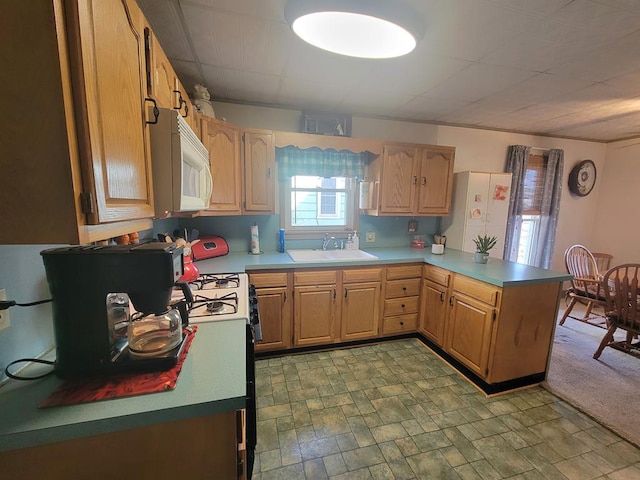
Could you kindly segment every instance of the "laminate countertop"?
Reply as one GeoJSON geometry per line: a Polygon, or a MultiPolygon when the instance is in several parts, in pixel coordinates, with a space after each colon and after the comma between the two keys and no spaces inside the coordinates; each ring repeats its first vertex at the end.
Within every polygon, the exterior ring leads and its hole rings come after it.
{"type": "Polygon", "coordinates": [[[442,255],[432,254],[429,249],[400,248],[365,248],[360,249],[375,256],[378,260],[308,262],[294,262],[287,253],[268,252],[258,255],[246,253],[231,253],[225,256],[195,262],[201,273],[220,273],[249,272],[262,270],[331,267],[340,268],[358,266],[424,262],[491,284],[501,287],[513,285],[535,284],[553,282],[562,282],[573,278],[568,274],[502,260],[490,258],[487,264],[478,264],[473,262],[473,254],[447,248],[442,255]]]}
{"type": "Polygon", "coordinates": [[[45,444],[87,436],[102,434],[131,428],[216,414],[245,408],[244,398],[246,393],[246,348],[245,343],[246,319],[198,324],[198,328],[187,355],[174,390],[163,392],[68,406],[39,408],[40,404],[63,382],[53,375],[34,381],[9,380],[0,390],[0,451],[45,444]]]}

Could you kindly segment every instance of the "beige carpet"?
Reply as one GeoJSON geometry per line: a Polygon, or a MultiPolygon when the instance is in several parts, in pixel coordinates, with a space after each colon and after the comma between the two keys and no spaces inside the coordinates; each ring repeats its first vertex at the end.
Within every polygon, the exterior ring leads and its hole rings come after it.
{"type": "MultiPolygon", "coordinates": [[[[640,446],[640,359],[608,347],[603,352],[599,360],[594,360],[592,357],[605,333],[604,329],[582,323],[568,318],[563,327],[557,324],[549,370],[545,388],[576,407],[636,446],[640,446]]],[[[577,306],[572,313],[579,315],[584,311],[577,306]]]]}

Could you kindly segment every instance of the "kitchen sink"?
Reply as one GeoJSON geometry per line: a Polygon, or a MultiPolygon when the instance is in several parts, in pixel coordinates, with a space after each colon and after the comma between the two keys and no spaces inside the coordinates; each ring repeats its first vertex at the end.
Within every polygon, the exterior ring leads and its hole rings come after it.
{"type": "Polygon", "coordinates": [[[378,260],[378,257],[375,256],[360,250],[331,250],[309,249],[286,250],[288,254],[294,262],[308,263],[315,262],[327,262],[350,261],[365,261],[378,260]]]}

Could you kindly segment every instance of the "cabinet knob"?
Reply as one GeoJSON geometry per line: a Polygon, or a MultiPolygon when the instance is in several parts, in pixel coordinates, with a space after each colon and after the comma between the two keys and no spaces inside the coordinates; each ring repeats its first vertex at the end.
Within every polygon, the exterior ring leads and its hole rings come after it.
{"type": "Polygon", "coordinates": [[[404,322],[402,321],[400,321],[400,325],[403,326],[404,324],[404,322]]]}
{"type": "Polygon", "coordinates": [[[417,185],[417,176],[413,176],[413,185],[417,185]]]}
{"type": "Polygon", "coordinates": [[[405,307],[405,304],[401,304],[401,306],[404,310],[405,307]]]}
{"type": "Polygon", "coordinates": [[[407,287],[402,287],[402,290],[405,291],[407,290],[407,287]]]}
{"type": "Polygon", "coordinates": [[[426,182],[426,177],[422,177],[422,181],[421,185],[424,186],[426,186],[427,180],[426,182]]]}

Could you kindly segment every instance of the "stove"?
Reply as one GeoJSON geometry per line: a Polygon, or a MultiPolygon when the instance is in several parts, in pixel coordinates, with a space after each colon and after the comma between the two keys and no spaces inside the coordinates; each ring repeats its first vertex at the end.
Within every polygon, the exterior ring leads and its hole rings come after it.
{"type": "Polygon", "coordinates": [[[180,302],[188,305],[188,315],[189,323],[195,324],[209,322],[237,320],[246,320],[246,396],[245,401],[246,411],[247,465],[247,478],[251,479],[257,440],[257,413],[255,386],[255,342],[262,340],[261,328],[259,319],[257,294],[255,288],[249,284],[247,273],[232,273],[228,274],[202,274],[194,281],[189,283],[189,289],[175,288],[173,302],[180,302]],[[191,292],[192,300],[187,298],[191,292]]]}
{"type": "MultiPolygon", "coordinates": [[[[201,274],[195,281],[188,283],[193,296],[193,301],[189,309],[189,323],[195,324],[207,322],[244,319],[249,323],[250,317],[250,308],[248,275],[244,273],[234,273],[230,274],[201,274]]],[[[176,295],[182,295],[182,291],[176,289],[176,295]]]]}

